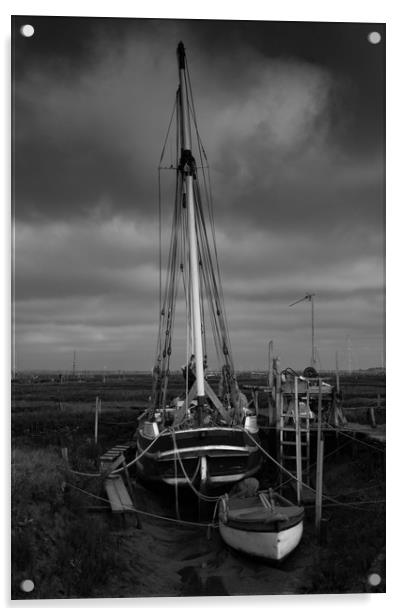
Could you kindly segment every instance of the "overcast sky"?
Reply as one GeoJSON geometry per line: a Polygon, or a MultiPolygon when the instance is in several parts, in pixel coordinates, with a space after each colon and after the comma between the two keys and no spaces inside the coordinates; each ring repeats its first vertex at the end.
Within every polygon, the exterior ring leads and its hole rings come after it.
{"type": "MultiPolygon", "coordinates": [[[[187,51],[200,132],[210,162],[222,279],[236,368],[255,369],[266,367],[267,344],[271,338],[284,366],[303,368],[311,362],[310,303],[301,303],[291,308],[289,304],[307,293],[316,293],[316,340],[322,368],[334,368],[337,350],[341,367],[369,368],[384,362],[384,88],[385,30],[381,24],[347,24],[50,18],[17,17],[13,25],[14,93],[15,369],[71,369],[75,349],[78,369],[150,369],[153,365],[157,331],[158,282],[157,167],[177,87],[176,45],[182,39],[187,51]],[[26,22],[36,27],[33,38],[23,38],[18,29],[26,22]],[[371,31],[381,32],[382,41],[374,46],[367,38],[371,31]]],[[[171,367],[178,368],[185,360],[179,352],[171,367]]],[[[169,226],[168,204],[163,219],[169,226]]]]}

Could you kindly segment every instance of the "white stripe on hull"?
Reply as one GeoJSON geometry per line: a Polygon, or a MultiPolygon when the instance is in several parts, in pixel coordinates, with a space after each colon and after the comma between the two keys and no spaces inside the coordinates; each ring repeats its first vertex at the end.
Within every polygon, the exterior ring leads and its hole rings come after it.
{"type": "MultiPolygon", "coordinates": [[[[193,428],[181,430],[175,430],[176,437],[186,435],[197,436],[198,432],[204,434],[210,432],[214,432],[217,434],[221,434],[226,432],[233,434],[234,432],[238,433],[247,434],[247,431],[242,428],[232,427],[231,428],[227,427],[203,427],[201,428],[193,428]]],[[[155,435],[151,435],[144,433],[143,428],[140,428],[140,433],[143,438],[151,441],[155,439],[155,435]]],[[[161,436],[164,438],[168,438],[169,437],[168,433],[161,436]]],[[[254,432],[253,434],[254,438],[255,436],[254,432]]]]}
{"type": "MultiPolygon", "coordinates": [[[[209,475],[207,481],[207,486],[218,484],[230,484],[235,483],[255,474],[260,468],[261,464],[259,464],[250,470],[235,474],[217,475],[213,476],[209,475]]],[[[155,478],[147,476],[145,472],[144,466],[139,460],[136,464],[138,473],[145,479],[157,480],[168,485],[174,485],[183,486],[188,485],[188,480],[184,477],[164,477],[162,474],[155,478]]]]}
{"type": "Polygon", "coordinates": [[[276,532],[255,532],[242,530],[233,528],[220,521],[219,526],[221,537],[230,547],[249,555],[256,556],[276,561],[280,561],[296,548],[301,539],[303,531],[303,521],[290,528],[276,532]]]}

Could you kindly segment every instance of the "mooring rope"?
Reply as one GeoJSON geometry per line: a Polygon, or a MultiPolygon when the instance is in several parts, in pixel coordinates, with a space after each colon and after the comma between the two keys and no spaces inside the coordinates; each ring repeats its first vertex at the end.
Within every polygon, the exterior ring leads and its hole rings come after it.
{"type": "Polygon", "coordinates": [[[189,486],[192,490],[199,498],[208,502],[215,502],[219,501],[221,497],[211,497],[203,494],[196,489],[193,483],[196,473],[191,480],[186,471],[179,453],[176,442],[176,438],[175,431],[171,429],[172,439],[174,444],[175,452],[177,455],[177,460],[178,460],[184,475],[186,479],[189,486]]]}
{"type": "Polygon", "coordinates": [[[74,470],[69,467],[58,465],[58,467],[68,471],[74,474],[81,476],[97,478],[102,477],[118,474],[129,468],[145,455],[149,450],[161,436],[169,432],[169,429],[164,429],[139,455],[127,464],[123,468],[115,469],[112,471],[106,471],[102,473],[90,473],[79,471],[74,470]]]}
{"type": "MultiPolygon", "coordinates": [[[[125,511],[131,513],[131,512],[174,523],[179,524],[205,528],[217,528],[218,524],[213,522],[207,523],[187,521],[160,515],[137,509],[133,506],[124,505],[125,511]]],[[[78,491],[103,502],[110,504],[109,500],[105,498],[78,487],[66,481],[66,485],[70,486],[78,491]]]]}

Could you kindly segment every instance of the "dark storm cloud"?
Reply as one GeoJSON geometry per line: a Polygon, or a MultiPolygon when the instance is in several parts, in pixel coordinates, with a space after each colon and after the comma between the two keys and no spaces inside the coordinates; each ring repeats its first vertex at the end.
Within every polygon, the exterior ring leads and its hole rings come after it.
{"type": "MultiPolygon", "coordinates": [[[[384,89],[384,45],[369,45],[366,34],[374,29],[386,34],[382,25],[41,18],[29,19],[37,29],[32,39],[22,39],[17,28],[29,20],[21,17],[14,22],[14,106],[16,282],[16,354],[28,366],[62,364],[75,348],[88,366],[147,368],[152,365],[157,317],[157,166],[177,86],[175,47],[181,38],[187,47],[199,125],[211,168],[223,284],[235,356],[248,367],[259,368],[265,361],[264,339],[272,337],[289,365],[304,363],[309,344],[309,304],[289,308],[287,304],[308,292],[316,291],[321,356],[328,362],[336,347],[341,353],[347,336],[373,341],[373,349],[360,352],[364,362],[377,365],[383,325],[384,185],[384,89]]],[[[164,199],[163,225],[169,225],[171,203],[164,199]]],[[[162,176],[165,195],[173,174],[162,176]]],[[[168,140],[165,163],[172,156],[168,140]]]]}
{"type": "Polygon", "coordinates": [[[16,215],[55,218],[85,214],[102,204],[106,210],[146,212],[155,202],[155,170],[177,82],[174,48],[180,34],[188,41],[201,127],[207,151],[217,172],[215,188],[223,214],[227,208],[241,216],[247,199],[247,220],[259,216],[269,203],[272,219],[276,225],[294,213],[299,224],[314,214],[319,225],[322,200],[330,201],[326,210],[341,216],[348,210],[370,208],[382,187],[376,177],[358,183],[355,193],[342,194],[355,171],[370,174],[373,160],[383,153],[368,146],[365,135],[375,136],[380,116],[378,109],[381,49],[377,55],[366,41],[367,26],[353,25],[353,35],[340,26],[321,24],[283,24],[133,20],[67,20],[61,44],[56,42],[64,24],[58,19],[53,34],[45,17],[37,25],[38,49],[30,56],[26,49],[30,41],[16,35],[16,47],[25,46],[17,55],[15,136],[16,140],[16,215]],[[355,145],[364,143],[364,157],[356,158],[355,145]],[[371,95],[361,104],[370,82],[366,73],[370,73],[371,95]],[[339,61],[349,50],[352,58],[347,64],[339,61]],[[338,150],[342,141],[353,148],[338,150]]]}

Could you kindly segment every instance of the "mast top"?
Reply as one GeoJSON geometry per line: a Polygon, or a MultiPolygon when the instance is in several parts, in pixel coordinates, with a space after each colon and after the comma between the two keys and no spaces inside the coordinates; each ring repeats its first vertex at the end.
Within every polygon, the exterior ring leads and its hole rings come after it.
{"type": "Polygon", "coordinates": [[[185,50],[184,45],[182,41],[180,41],[177,48],[177,53],[179,66],[179,70],[184,69],[185,69],[185,50]]]}

